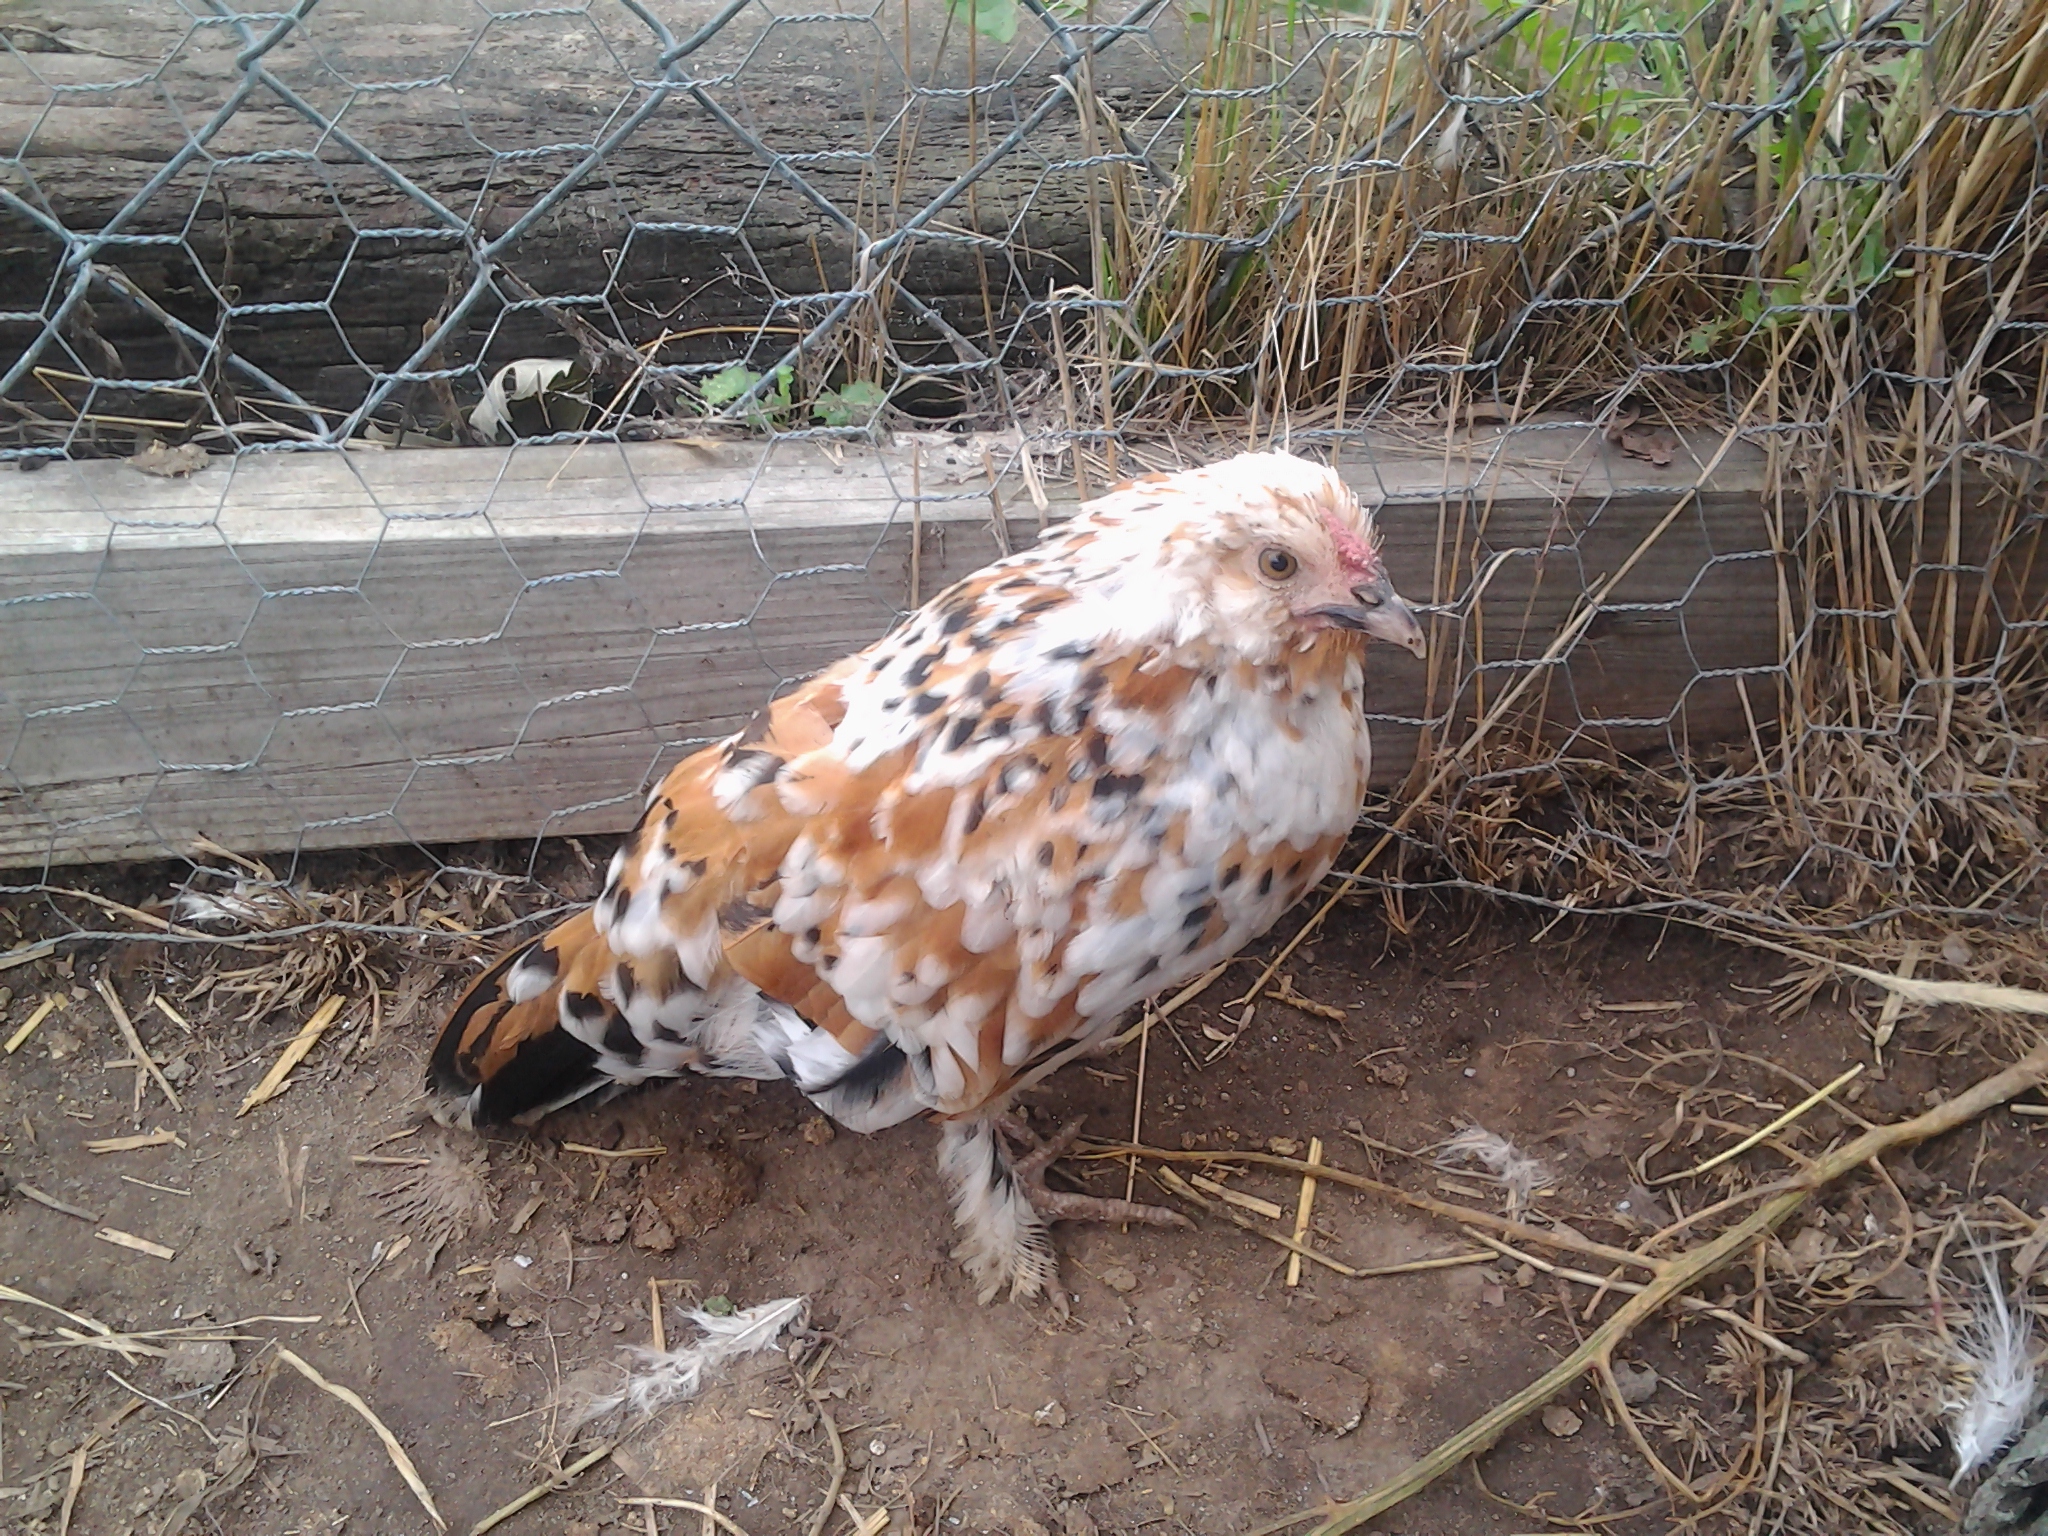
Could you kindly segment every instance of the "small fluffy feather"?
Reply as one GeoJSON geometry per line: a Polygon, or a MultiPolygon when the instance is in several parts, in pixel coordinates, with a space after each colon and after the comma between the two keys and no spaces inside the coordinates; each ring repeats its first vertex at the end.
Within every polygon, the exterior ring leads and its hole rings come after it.
{"type": "Polygon", "coordinates": [[[1523,1153],[1507,1139],[1474,1124],[1448,1139],[1439,1149],[1434,1164],[1447,1170],[1478,1163],[1483,1175],[1504,1188],[1510,1212],[1524,1208],[1538,1192],[1552,1184],[1555,1174],[1546,1162],[1523,1153]]]}
{"type": "Polygon", "coordinates": [[[1975,1252],[1984,1287],[1967,1323],[1953,1331],[1952,1344],[1969,1385],[1963,1395],[1944,1404],[1958,1463],[1950,1487],[1954,1488],[2023,1430],[2037,1391],[2037,1371],[2031,1355],[2033,1343],[2029,1313],[2010,1306],[2002,1283],[1990,1261],[1981,1250],[1975,1252]]]}
{"type": "Polygon", "coordinates": [[[590,1400],[577,1417],[584,1422],[623,1407],[645,1417],[667,1404],[694,1398],[706,1378],[715,1375],[728,1361],[774,1347],[785,1329],[802,1318],[808,1302],[803,1296],[768,1301],[724,1317],[696,1309],[685,1314],[704,1334],[698,1341],[663,1352],[635,1345],[628,1352],[635,1362],[619,1390],[590,1400]]]}

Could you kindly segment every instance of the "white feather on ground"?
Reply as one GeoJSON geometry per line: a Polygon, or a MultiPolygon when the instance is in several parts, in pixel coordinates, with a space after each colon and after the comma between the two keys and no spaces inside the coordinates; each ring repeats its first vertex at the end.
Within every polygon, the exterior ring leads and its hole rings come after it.
{"type": "Polygon", "coordinates": [[[1521,1151],[1506,1139],[1476,1124],[1463,1129],[1442,1144],[1434,1160],[1437,1167],[1449,1170],[1477,1163],[1483,1175],[1504,1188],[1510,1212],[1525,1207],[1536,1193],[1551,1185],[1555,1176],[1548,1164],[1521,1151]]]}
{"type": "Polygon", "coordinates": [[[2037,1372],[2033,1360],[2030,1316],[2023,1308],[2016,1311],[2009,1303],[2003,1285],[1991,1261],[1978,1249],[1976,1255],[1984,1291],[1977,1299],[1968,1322],[1951,1332],[1960,1374],[1970,1383],[1962,1395],[1945,1403],[1958,1467],[1951,1481],[1952,1488],[1997,1453],[2024,1428],[2036,1394],[2037,1372]]]}
{"type": "Polygon", "coordinates": [[[668,1404],[694,1397],[706,1379],[715,1375],[729,1361],[774,1347],[786,1327],[800,1320],[808,1303],[805,1297],[790,1297],[762,1303],[725,1317],[694,1309],[685,1315],[704,1335],[695,1342],[662,1352],[638,1345],[628,1349],[634,1361],[624,1382],[616,1391],[592,1398],[576,1417],[585,1422],[624,1406],[644,1416],[668,1404]]]}

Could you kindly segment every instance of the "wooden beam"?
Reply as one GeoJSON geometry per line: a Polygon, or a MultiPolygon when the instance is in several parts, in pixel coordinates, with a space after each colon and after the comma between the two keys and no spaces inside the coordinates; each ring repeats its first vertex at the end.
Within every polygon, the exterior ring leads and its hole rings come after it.
{"type": "MultiPolygon", "coordinates": [[[[730,732],[778,689],[876,638],[900,611],[998,554],[981,441],[935,434],[882,449],[799,441],[265,455],[217,459],[186,480],[153,479],[124,462],[67,463],[6,479],[10,530],[0,596],[0,868],[175,856],[199,833],[247,852],[618,831],[631,823],[649,783],[692,747],[730,732]]],[[[1668,469],[1621,457],[1585,428],[1476,429],[1454,447],[1381,435],[1348,443],[1339,467],[1382,511],[1388,566],[1411,600],[1455,599],[1488,558],[1499,559],[1470,615],[1441,619],[1431,668],[1379,647],[1368,683],[1382,785],[1405,776],[1425,717],[1452,736],[1506,684],[1508,663],[1540,656],[1577,606],[1683,501],[1685,505],[1543,687],[1550,727],[1584,750],[1655,752],[1739,736],[1747,729],[1734,677],[1778,661],[1777,575],[1765,522],[1761,455],[1739,446],[1699,485],[1714,444],[1702,439],[1668,469]]],[[[997,486],[1012,545],[1029,543],[1040,522],[1023,478],[1012,469],[997,486]]],[[[1749,687],[1754,710],[1773,710],[1776,690],[1762,677],[1749,687]]],[[[1050,516],[1072,508],[1072,490],[1056,488],[1050,516]]]]}

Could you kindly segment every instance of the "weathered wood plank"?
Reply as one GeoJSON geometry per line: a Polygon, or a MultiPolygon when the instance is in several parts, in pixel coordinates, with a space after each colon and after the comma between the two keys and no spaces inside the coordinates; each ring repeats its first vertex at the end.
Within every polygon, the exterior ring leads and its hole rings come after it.
{"type": "MultiPolygon", "coordinates": [[[[912,546],[923,597],[998,553],[979,446],[850,448],[788,442],[266,455],[215,462],[186,481],[152,479],[119,462],[65,464],[4,481],[10,548],[0,586],[0,867],[174,855],[200,833],[250,852],[607,831],[629,824],[650,781],[693,745],[733,730],[776,689],[874,639],[911,600],[912,546]]],[[[1455,722],[1498,696],[1509,661],[1540,655],[1587,591],[1617,569],[1700,475],[1699,462],[1662,469],[1614,456],[1581,427],[1477,434],[1457,452],[1377,437],[1348,448],[1339,464],[1364,494],[1383,499],[1387,563],[1412,599],[1457,597],[1476,562],[1506,550],[1469,619],[1443,618],[1431,670],[1381,647],[1369,680],[1382,784],[1406,774],[1422,718],[1455,722]],[[1439,564],[1439,540],[1466,551],[1454,582],[1439,564]]],[[[1732,737],[1747,727],[1728,672],[1776,663],[1775,573],[1764,522],[1760,456],[1732,454],[1616,592],[1615,603],[1545,682],[1551,724],[1586,748],[1646,752],[1732,737]]],[[[1032,538],[1038,522],[1021,476],[998,484],[1013,543],[1032,538]]]]}

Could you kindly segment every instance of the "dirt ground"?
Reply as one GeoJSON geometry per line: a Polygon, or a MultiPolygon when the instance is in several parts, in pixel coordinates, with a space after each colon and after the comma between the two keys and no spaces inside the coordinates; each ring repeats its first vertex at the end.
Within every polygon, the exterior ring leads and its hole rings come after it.
{"type": "MultiPolygon", "coordinates": [[[[1207,1214],[1190,1231],[1057,1227],[1073,1318],[1007,1302],[978,1307],[956,1264],[928,1126],[834,1135],[783,1085],[688,1080],[485,1140],[439,1129],[424,1117],[422,1070],[442,1009],[479,950],[456,941],[370,940],[383,991],[374,1019],[357,972],[335,986],[346,1006],[277,1098],[236,1113],[321,999],[247,1012],[222,976],[290,953],[144,943],[79,945],[5,972],[4,1040],[52,997],[63,1000],[0,1065],[0,1270],[12,1343],[0,1373],[0,1532],[432,1532],[364,1418],[278,1362],[282,1348],[357,1394],[404,1446],[453,1531],[471,1525],[601,1444],[621,1447],[500,1528],[513,1534],[710,1530],[699,1513],[619,1502],[704,1497],[748,1536],[810,1531],[833,1469],[824,1411],[847,1451],[843,1495],[823,1529],[946,1533],[1243,1532],[1377,1485],[1558,1360],[1616,1299],[1505,1258],[1357,1279],[1311,1265],[1288,1287],[1283,1249],[1207,1214]],[[661,1282],[669,1341],[694,1337],[681,1306],[807,1298],[815,1403],[781,1354],[762,1354],[650,1421],[586,1425],[572,1445],[564,1384],[598,1381],[650,1333],[650,1281],[661,1282]],[[183,1107],[140,1076],[95,982],[112,984],[183,1107]],[[126,1356],[21,1293],[131,1336],[126,1356]],[[88,1143],[162,1127],[176,1142],[95,1154],[88,1143]],[[106,1228],[161,1246],[148,1252],[103,1240],[106,1228]]],[[[1344,907],[1286,969],[1299,999],[1227,1010],[1256,972],[1242,963],[1138,1048],[1063,1071],[1028,1097],[1042,1128],[1085,1114],[1093,1136],[1128,1137],[1142,1077],[1142,1141],[1165,1148],[1297,1149],[1320,1137],[1328,1161],[1467,1206],[1502,1210],[1499,1186],[1383,1149],[1425,1149],[1476,1123],[1552,1163],[1534,1218],[1623,1245],[1728,1192],[1713,1176],[1646,1189],[1643,1177],[1681,1172],[1871,1054],[1865,1020],[1828,996],[1788,1020],[1765,1006],[1778,961],[1644,921],[1551,927],[1513,909],[1412,907],[1408,933],[1365,901],[1344,907]]],[[[1371,1528],[1479,1535],[1541,1529],[1669,1530],[1674,1512],[1622,1430],[1585,1386],[1371,1528]]],[[[1662,1457],[1687,1474],[1757,1433],[1761,1397],[1729,1372],[1728,1329],[1695,1317],[1642,1329],[1626,1347],[1640,1418],[1662,1457]]],[[[1953,1019],[1907,1016],[1877,1069],[1722,1174],[1751,1184],[1870,1121],[1912,1115],[1990,1068],[1953,1019]]],[[[1325,1183],[1315,1196],[1312,1243],[1356,1269],[1483,1251],[1452,1222],[1325,1183]]],[[[2041,1198],[2045,1122],[2000,1113],[1890,1165],[1894,1179],[2041,1198]]],[[[1813,1354],[1812,1396],[1844,1340],[1924,1305],[1928,1290],[1884,1284],[1826,1315],[1781,1316],[1744,1266],[1704,1291],[1813,1354]]],[[[1890,1219],[1874,1184],[1850,1180],[1801,1244],[1826,1254],[1890,1219]]],[[[15,900],[0,949],[104,915],[65,897],[15,900]]],[[[1221,1159],[1208,1173],[1284,1211],[1289,1225],[1299,1183],[1221,1159]]],[[[1897,1452],[1898,1481],[1940,1489],[1950,1466],[1939,1444],[1897,1452]]],[[[135,906],[169,898],[168,873],[78,881],[135,906]]],[[[395,856],[357,864],[357,881],[418,889],[433,866],[395,856]]],[[[1076,1187],[1123,1193],[1125,1162],[1063,1162],[1076,1187]]],[[[1942,1530],[1938,1494],[1894,1499],[1900,1529],[1942,1530]]],[[[564,856],[550,872],[577,897],[587,878],[564,856]]],[[[1741,1504],[1701,1528],[1750,1528],[1741,1504]]],[[[1139,1197],[1170,1200],[1145,1169],[1139,1197]]]]}

